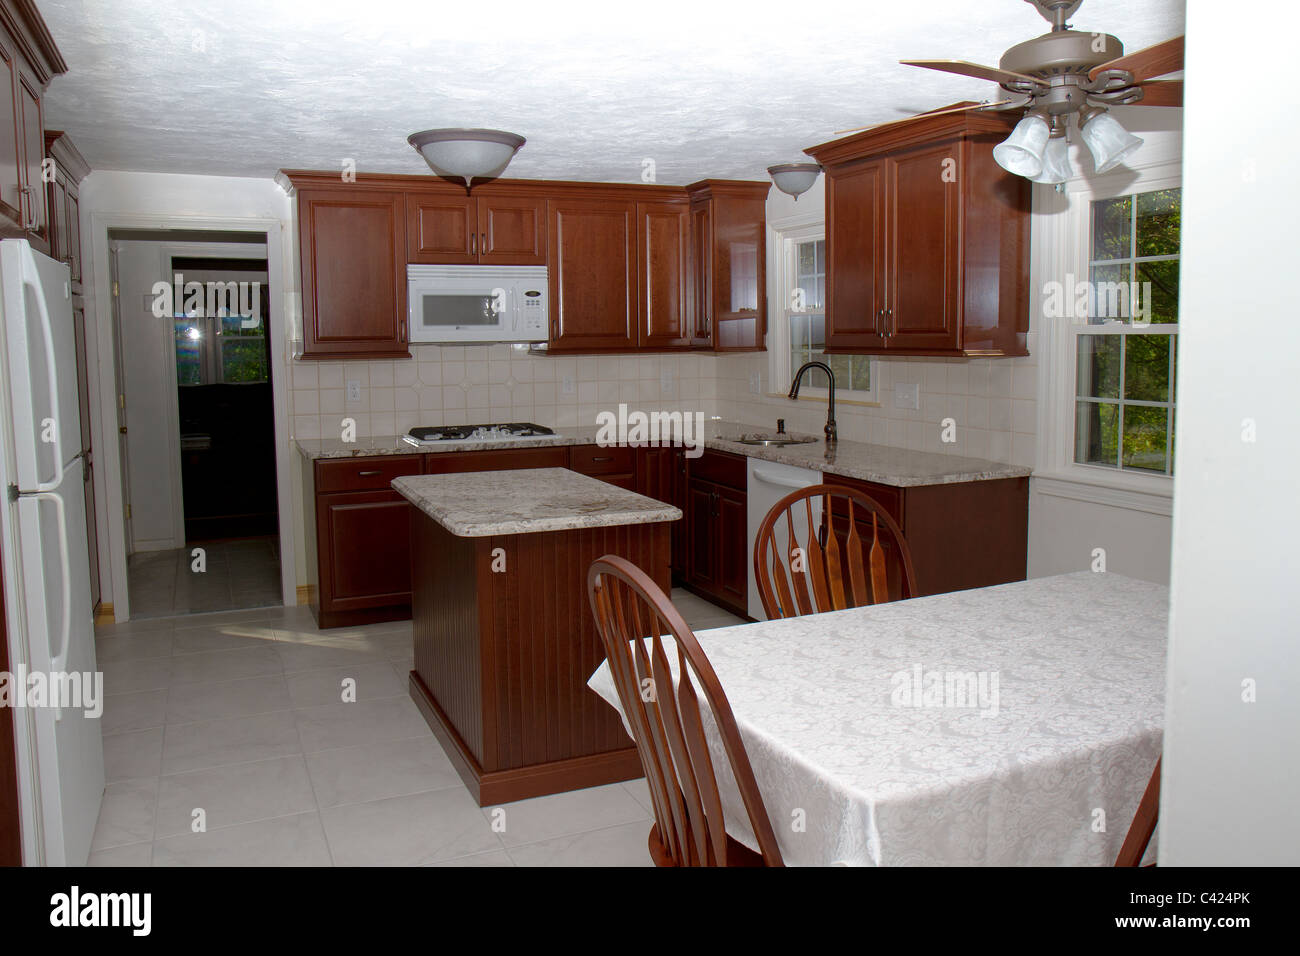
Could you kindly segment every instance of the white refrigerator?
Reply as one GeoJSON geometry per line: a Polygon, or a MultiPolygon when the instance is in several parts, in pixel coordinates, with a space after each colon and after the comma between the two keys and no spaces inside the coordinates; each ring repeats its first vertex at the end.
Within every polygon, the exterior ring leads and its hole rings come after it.
{"type": "MultiPolygon", "coordinates": [[[[5,493],[0,515],[9,664],[12,674],[96,673],[96,662],[84,500],[74,331],[68,266],[33,250],[25,239],[0,240],[0,333],[4,354],[0,366],[0,487],[5,493]]],[[[13,707],[24,865],[83,866],[87,861],[105,784],[101,726],[83,708],[13,707]]]]}

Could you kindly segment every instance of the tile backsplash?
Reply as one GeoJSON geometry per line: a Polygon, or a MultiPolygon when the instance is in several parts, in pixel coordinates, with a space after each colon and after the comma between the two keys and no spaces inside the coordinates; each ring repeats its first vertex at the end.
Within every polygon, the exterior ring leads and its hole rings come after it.
{"type": "Polygon", "coordinates": [[[616,408],[620,402],[646,410],[716,412],[719,358],[709,355],[585,356],[579,357],[541,356],[507,345],[482,346],[414,346],[411,360],[347,362],[292,361],[290,365],[292,433],[299,438],[338,437],[343,418],[355,419],[357,437],[398,435],[417,425],[526,421],[557,428],[594,424],[597,411],[616,408]],[[348,401],[348,382],[356,382],[360,400],[348,401]]]}
{"type": "MultiPolygon", "coordinates": [[[[558,429],[593,424],[599,410],[616,410],[620,401],[641,410],[700,411],[709,416],[774,427],[777,417],[785,418],[789,430],[820,434],[825,420],[825,401],[785,399],[788,382],[770,382],[768,353],[557,357],[535,355],[508,345],[454,347],[416,346],[411,361],[291,362],[291,413],[294,438],[337,437],[343,418],[355,419],[358,438],[397,435],[416,425],[528,420],[558,429]],[[761,376],[762,394],[751,392],[752,372],[761,376]],[[359,400],[348,401],[348,382],[357,383],[359,400]]],[[[1002,359],[889,358],[878,361],[879,406],[837,402],[839,438],[1033,466],[1035,460],[1037,364],[1033,356],[1002,359]],[[919,385],[919,410],[895,408],[894,387],[902,383],[919,385]],[[952,442],[943,441],[946,418],[953,419],[952,442]]]]}
{"type": "MultiPolygon", "coordinates": [[[[1011,358],[890,358],[877,361],[879,406],[837,402],[836,415],[839,439],[981,458],[1029,466],[1035,465],[1038,367],[1033,352],[1035,334],[1030,332],[1030,356],[1011,358]],[[894,398],[895,384],[919,385],[919,409],[897,409],[894,398]],[[944,419],[952,418],[951,441],[944,441],[944,419]]],[[[778,416],[785,419],[788,430],[821,434],[826,419],[826,403],[818,400],[791,402],[784,394],[790,382],[770,383],[767,354],[748,354],[718,358],[717,411],[723,418],[774,426],[778,416]],[[761,374],[761,395],[751,391],[751,374],[761,374]]]]}

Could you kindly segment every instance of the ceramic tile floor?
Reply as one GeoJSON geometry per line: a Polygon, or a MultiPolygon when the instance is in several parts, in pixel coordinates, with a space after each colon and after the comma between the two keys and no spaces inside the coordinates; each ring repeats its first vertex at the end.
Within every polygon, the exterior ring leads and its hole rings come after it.
{"type": "MultiPolygon", "coordinates": [[[[652,816],[643,780],[505,804],[504,831],[493,829],[493,807],[477,807],[407,695],[407,674],[413,665],[409,621],[320,632],[305,606],[149,619],[97,630],[98,663],[105,676],[104,747],[108,783],[92,849],[91,865],[200,865],[648,866],[646,840],[652,816]],[[356,679],[356,703],[340,702],[340,685],[345,676],[356,679]],[[201,810],[207,831],[191,830],[201,810]]],[[[674,602],[697,631],[739,623],[737,618],[684,591],[673,591],[674,602]]]]}
{"type": "Polygon", "coordinates": [[[132,620],[225,610],[265,607],[282,604],[278,538],[271,536],[211,542],[191,542],[185,548],[135,553],[128,557],[128,577],[132,620]],[[196,546],[204,548],[206,568],[202,573],[193,570],[193,550],[196,546]]]}

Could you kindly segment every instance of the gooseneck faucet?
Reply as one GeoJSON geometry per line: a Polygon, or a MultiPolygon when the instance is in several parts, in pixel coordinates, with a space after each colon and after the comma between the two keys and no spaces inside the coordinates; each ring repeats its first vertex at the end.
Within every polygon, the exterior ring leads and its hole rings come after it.
{"type": "Polygon", "coordinates": [[[823,370],[827,376],[829,381],[828,396],[828,411],[826,424],[824,430],[826,444],[830,446],[837,443],[837,428],[835,418],[835,380],[834,373],[828,365],[822,362],[812,361],[803,364],[795,374],[788,396],[792,400],[797,399],[804,373],[811,369],[816,368],[823,370]]]}

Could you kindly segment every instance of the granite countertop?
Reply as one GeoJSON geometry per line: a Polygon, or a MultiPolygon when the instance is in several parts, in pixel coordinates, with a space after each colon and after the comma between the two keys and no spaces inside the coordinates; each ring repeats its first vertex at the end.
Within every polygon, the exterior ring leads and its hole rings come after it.
{"type": "MultiPolygon", "coordinates": [[[[897,447],[843,440],[829,454],[820,435],[814,443],[784,447],[745,445],[736,440],[744,435],[773,435],[772,429],[735,422],[705,421],[705,448],[897,487],[921,486],[1029,476],[1032,468],[975,458],[912,450],[897,447]]],[[[309,460],[408,454],[440,453],[596,444],[598,430],[594,425],[566,429],[552,437],[482,442],[446,442],[424,447],[411,446],[399,436],[382,436],[345,443],[338,439],[297,439],[298,452],[309,460]]]]}
{"type": "Polygon", "coordinates": [[[452,533],[462,537],[518,534],[675,521],[683,516],[678,508],[564,468],[546,468],[501,471],[398,477],[391,486],[432,519],[452,533]]]}

